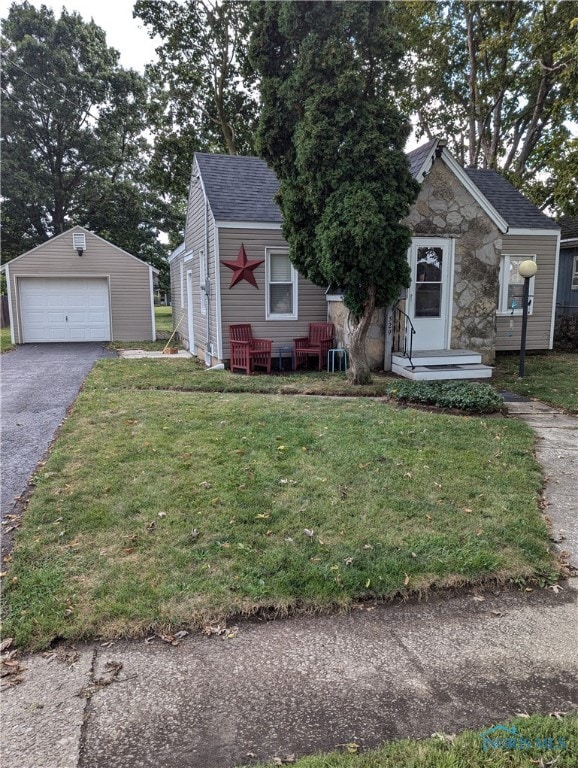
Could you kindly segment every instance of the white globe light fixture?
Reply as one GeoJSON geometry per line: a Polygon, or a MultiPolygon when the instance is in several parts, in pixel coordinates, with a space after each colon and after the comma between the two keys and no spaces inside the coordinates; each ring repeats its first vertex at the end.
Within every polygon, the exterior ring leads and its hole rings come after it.
{"type": "Polygon", "coordinates": [[[519,273],[521,277],[525,278],[531,278],[536,274],[537,270],[537,266],[534,260],[529,259],[520,263],[519,268],[519,273]]]}
{"type": "Polygon", "coordinates": [[[529,299],[530,279],[535,276],[537,272],[537,266],[535,260],[527,259],[520,263],[518,270],[521,277],[524,278],[524,282],[522,308],[522,321],[519,368],[519,377],[523,379],[525,372],[525,355],[527,328],[529,299]]]}

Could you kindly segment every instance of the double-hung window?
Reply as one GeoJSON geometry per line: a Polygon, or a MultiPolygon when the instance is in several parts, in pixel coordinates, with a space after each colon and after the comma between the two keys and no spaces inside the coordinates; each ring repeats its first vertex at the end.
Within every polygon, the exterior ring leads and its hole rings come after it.
{"type": "MultiPolygon", "coordinates": [[[[521,315],[523,310],[523,301],[524,279],[519,273],[519,266],[523,261],[536,259],[535,255],[514,255],[506,254],[502,256],[500,271],[500,291],[499,314],[521,315]]],[[[529,292],[530,300],[527,313],[532,314],[532,310],[535,278],[533,276],[530,280],[529,292]]]]}
{"type": "Polygon", "coordinates": [[[578,290],[578,255],[573,256],[573,266],[572,275],[571,290],[578,290]]]}
{"type": "Polygon", "coordinates": [[[279,248],[267,248],[266,253],[266,320],[274,320],[297,319],[298,315],[297,307],[298,303],[298,275],[290,261],[288,250],[279,248]]]}

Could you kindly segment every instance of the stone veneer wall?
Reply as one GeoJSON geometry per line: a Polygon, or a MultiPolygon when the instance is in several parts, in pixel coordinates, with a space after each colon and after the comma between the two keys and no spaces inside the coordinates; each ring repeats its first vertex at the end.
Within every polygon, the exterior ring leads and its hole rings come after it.
{"type": "MultiPolygon", "coordinates": [[[[385,328],[385,309],[379,309],[374,312],[371,325],[367,333],[365,351],[368,364],[371,370],[383,370],[384,358],[385,328]]],[[[335,325],[335,342],[346,349],[349,349],[349,329],[348,324],[349,312],[342,301],[328,301],[328,319],[335,325]]]]}
{"type": "Polygon", "coordinates": [[[481,353],[485,363],[492,362],[495,356],[496,316],[499,288],[499,269],[502,244],[501,234],[495,225],[466,189],[439,158],[434,164],[425,180],[416,202],[404,223],[408,224],[416,236],[455,237],[455,251],[451,339],[451,348],[475,350],[481,353]]]}
{"type": "MultiPolygon", "coordinates": [[[[475,350],[481,354],[485,364],[491,363],[495,356],[496,321],[499,287],[499,269],[502,244],[501,234],[495,225],[466,189],[441,160],[437,159],[428,174],[408,217],[404,221],[412,230],[415,236],[454,237],[455,243],[452,313],[451,348],[475,350]]],[[[374,313],[374,319],[368,335],[366,350],[367,360],[372,370],[383,368],[385,335],[385,310],[379,310],[374,313]]],[[[341,301],[329,301],[328,306],[329,320],[335,324],[336,341],[348,348],[348,311],[341,301]]]]}

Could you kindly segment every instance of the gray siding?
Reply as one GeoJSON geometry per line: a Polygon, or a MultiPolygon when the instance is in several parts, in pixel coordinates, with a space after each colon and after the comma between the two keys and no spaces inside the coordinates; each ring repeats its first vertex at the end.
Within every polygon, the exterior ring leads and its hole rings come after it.
{"type": "MultiPolygon", "coordinates": [[[[554,285],[557,249],[557,241],[556,232],[551,235],[503,235],[502,254],[536,256],[538,271],[535,278],[533,312],[528,318],[527,339],[526,349],[542,350],[551,348],[550,340],[554,294],[554,285]]],[[[496,322],[497,327],[496,344],[496,351],[518,350],[520,346],[522,316],[498,315],[496,322]],[[509,328],[512,320],[513,327],[509,328]]]]}
{"type": "Polygon", "coordinates": [[[572,283],[574,259],[578,254],[578,245],[572,246],[565,246],[562,244],[560,250],[560,258],[556,298],[557,314],[566,314],[578,311],[578,289],[572,289],[572,283]]]}
{"type": "Polygon", "coordinates": [[[171,289],[173,312],[173,327],[178,328],[178,332],[187,347],[204,359],[210,343],[214,346],[211,357],[217,357],[216,276],[217,272],[215,265],[216,255],[215,250],[214,221],[210,210],[206,210],[205,198],[201,182],[197,179],[198,169],[195,162],[193,168],[192,179],[189,194],[185,233],[185,251],[171,262],[171,289]],[[213,286],[212,293],[208,300],[208,312],[204,315],[201,310],[201,251],[207,251],[208,274],[213,286]],[[188,272],[192,273],[192,297],[194,346],[189,338],[188,307],[188,272]],[[183,288],[181,293],[181,267],[183,288]],[[207,325],[210,331],[207,336],[207,325]]]}
{"type": "Polygon", "coordinates": [[[12,314],[16,343],[21,343],[21,326],[18,279],[28,277],[100,277],[109,279],[112,340],[141,341],[152,339],[152,315],[149,265],[132,256],[80,227],[76,227],[50,240],[9,263],[9,272],[11,284],[12,314]],[[80,258],[73,248],[73,235],[77,231],[86,235],[86,249],[80,258]]]}
{"type": "MultiPolygon", "coordinates": [[[[298,289],[298,320],[266,320],[265,289],[265,262],[253,271],[259,288],[257,289],[245,281],[238,283],[230,290],[232,271],[221,265],[220,272],[222,328],[223,338],[223,359],[230,359],[229,336],[229,324],[250,322],[255,337],[267,338],[273,340],[273,354],[281,344],[290,344],[294,338],[307,335],[309,322],[325,322],[327,318],[327,306],[324,289],[299,276],[298,289]]],[[[236,260],[241,244],[244,244],[248,259],[265,259],[265,249],[271,247],[288,247],[280,230],[270,229],[237,229],[221,228],[219,232],[219,244],[220,260],[236,260]]]]}

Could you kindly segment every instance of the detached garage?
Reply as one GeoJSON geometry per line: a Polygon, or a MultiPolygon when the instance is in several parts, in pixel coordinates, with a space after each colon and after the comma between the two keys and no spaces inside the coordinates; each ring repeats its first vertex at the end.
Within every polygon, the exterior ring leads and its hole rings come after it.
{"type": "Polygon", "coordinates": [[[6,264],[3,268],[6,272],[13,343],[72,342],[125,340],[130,341],[155,340],[153,289],[153,275],[158,271],[146,263],[81,227],[75,227],[61,235],[57,236],[6,264]]]}

